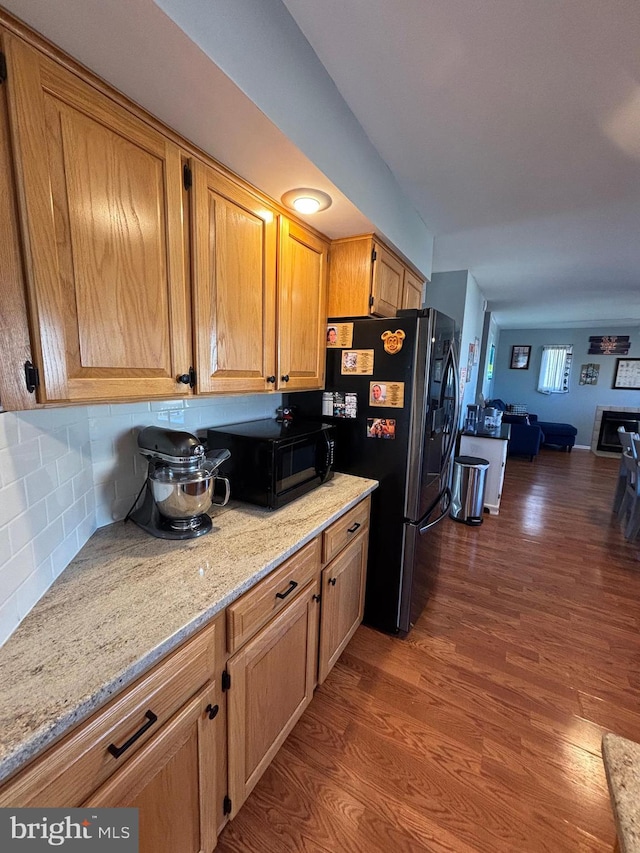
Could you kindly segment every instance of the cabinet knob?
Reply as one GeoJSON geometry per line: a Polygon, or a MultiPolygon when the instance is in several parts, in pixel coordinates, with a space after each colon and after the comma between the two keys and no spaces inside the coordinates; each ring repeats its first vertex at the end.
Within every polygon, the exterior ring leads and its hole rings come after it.
{"type": "Polygon", "coordinates": [[[289,382],[290,378],[288,374],[281,376],[281,380],[284,382],[289,382]]]}
{"type": "Polygon", "coordinates": [[[330,585],[335,586],[337,581],[337,578],[335,577],[331,578],[330,578],[328,582],[330,585]]]}
{"type": "Polygon", "coordinates": [[[186,384],[190,384],[190,376],[187,372],[186,374],[181,374],[176,377],[176,381],[179,383],[186,384]]]}
{"type": "Polygon", "coordinates": [[[266,378],[266,380],[268,383],[275,384],[276,380],[276,376],[275,375],[271,375],[266,378]]]}
{"type": "Polygon", "coordinates": [[[312,596],[312,600],[316,602],[320,602],[321,600],[321,595],[319,594],[315,594],[312,596]]]}
{"type": "Polygon", "coordinates": [[[205,713],[207,713],[210,720],[214,719],[217,715],[219,711],[219,704],[213,705],[209,704],[205,709],[205,713]]]}

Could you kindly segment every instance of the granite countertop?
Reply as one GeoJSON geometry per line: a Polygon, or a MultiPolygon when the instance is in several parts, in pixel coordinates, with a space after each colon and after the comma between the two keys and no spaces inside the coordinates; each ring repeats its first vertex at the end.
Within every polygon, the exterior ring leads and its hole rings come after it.
{"type": "Polygon", "coordinates": [[[213,529],[210,534],[192,540],[171,541],[154,538],[131,523],[118,522],[96,532],[0,650],[0,669],[3,689],[0,698],[0,781],[8,776],[135,679],[283,561],[377,487],[377,481],[337,473],[329,482],[275,512],[230,501],[227,507],[212,510],[213,529]]]}
{"type": "Polygon", "coordinates": [[[603,736],[602,751],[607,780],[617,829],[618,841],[621,853],[640,853],[640,744],[611,733],[607,733],[603,736]]]}

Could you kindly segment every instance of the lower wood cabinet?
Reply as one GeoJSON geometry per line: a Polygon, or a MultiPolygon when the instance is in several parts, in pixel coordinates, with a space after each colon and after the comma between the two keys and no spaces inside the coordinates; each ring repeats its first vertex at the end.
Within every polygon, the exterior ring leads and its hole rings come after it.
{"type": "Polygon", "coordinates": [[[322,571],[321,616],[318,666],[318,683],[322,684],[363,619],[367,557],[368,553],[368,526],[322,571]]]}
{"type": "Polygon", "coordinates": [[[211,688],[205,687],[168,722],[155,737],[118,771],[82,805],[88,807],[131,807],[139,809],[139,853],[207,853],[216,846],[217,838],[214,803],[216,799],[216,744],[215,717],[211,718],[214,708],[210,701],[211,688]]]}
{"type": "Polygon", "coordinates": [[[236,814],[312,698],[316,678],[319,607],[319,586],[316,580],[306,586],[288,606],[227,662],[230,679],[228,714],[229,782],[229,796],[231,800],[231,818],[236,814]]]}

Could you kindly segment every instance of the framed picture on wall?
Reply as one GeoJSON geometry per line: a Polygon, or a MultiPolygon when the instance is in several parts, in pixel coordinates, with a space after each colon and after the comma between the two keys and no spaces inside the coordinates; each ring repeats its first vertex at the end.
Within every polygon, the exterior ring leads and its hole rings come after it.
{"type": "Polygon", "coordinates": [[[529,367],[531,350],[531,346],[527,345],[512,345],[510,369],[528,369],[529,367]]]}
{"type": "Polygon", "coordinates": [[[636,358],[626,359],[618,358],[616,364],[613,386],[614,389],[640,390],[640,358],[636,358]]]}

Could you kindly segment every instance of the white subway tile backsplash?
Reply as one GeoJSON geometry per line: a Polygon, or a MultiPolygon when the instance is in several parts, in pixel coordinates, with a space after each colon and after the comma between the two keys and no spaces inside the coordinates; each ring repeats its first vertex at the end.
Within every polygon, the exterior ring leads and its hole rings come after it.
{"type": "Polygon", "coordinates": [[[15,593],[0,605],[0,646],[4,643],[15,630],[18,626],[21,620],[18,614],[17,601],[17,596],[15,593]]]}
{"type": "Polygon", "coordinates": [[[12,554],[10,539],[10,525],[6,525],[0,528],[0,567],[9,560],[12,554]]]}
{"type": "Polygon", "coordinates": [[[0,489],[0,526],[7,524],[26,510],[28,505],[27,498],[27,492],[24,479],[16,481],[7,486],[0,489]]]}
{"type": "Polygon", "coordinates": [[[18,588],[29,576],[36,568],[33,551],[32,543],[29,544],[16,553],[13,557],[0,568],[0,601],[4,601],[16,592],[18,588]]]}
{"type": "Polygon", "coordinates": [[[184,408],[184,400],[178,399],[180,400],[168,400],[152,401],[150,404],[150,412],[158,412],[168,410],[176,410],[184,408]]]}
{"type": "Polygon", "coordinates": [[[68,427],[65,426],[48,433],[41,434],[39,438],[40,447],[41,461],[44,465],[57,460],[68,452],[69,446],[68,435],[69,437],[68,427]]]}
{"type": "Polygon", "coordinates": [[[69,451],[66,455],[57,460],[56,464],[59,484],[63,484],[68,480],[79,474],[83,467],[84,461],[81,450],[74,448],[69,451]]]}
{"type": "Polygon", "coordinates": [[[54,577],[58,577],[77,553],[79,549],[77,533],[75,529],[71,534],[60,543],[54,550],[51,555],[53,573],[54,577]]]}
{"type": "Polygon", "coordinates": [[[34,558],[37,565],[47,560],[55,549],[64,538],[64,529],[61,515],[36,535],[33,541],[34,558]]]}
{"type": "Polygon", "coordinates": [[[47,525],[46,501],[43,499],[29,508],[22,514],[14,518],[10,526],[10,536],[11,550],[13,554],[17,553],[26,545],[33,540],[36,535],[47,525]]]}
{"type": "Polygon", "coordinates": [[[137,402],[139,403],[119,404],[113,404],[109,406],[109,413],[113,416],[125,415],[129,414],[134,415],[147,414],[150,410],[150,402],[137,402]]]}
{"type": "Polygon", "coordinates": [[[81,523],[86,515],[85,499],[83,497],[77,501],[63,513],[62,517],[64,528],[64,534],[66,538],[72,535],[72,534],[81,523]]]}
{"type": "Polygon", "coordinates": [[[28,501],[30,505],[35,503],[51,494],[60,484],[57,471],[57,462],[53,462],[29,474],[24,480],[26,487],[28,501]]]}
{"type": "Polygon", "coordinates": [[[112,416],[107,413],[106,417],[95,417],[89,419],[89,429],[92,442],[103,439],[110,439],[114,433],[122,432],[131,429],[133,422],[133,415],[127,414],[112,416]]]}
{"type": "Polygon", "coordinates": [[[17,480],[25,477],[36,468],[41,466],[40,444],[37,438],[0,451],[0,467],[3,485],[7,485],[17,480]]]}
{"type": "Polygon", "coordinates": [[[17,417],[15,413],[8,412],[0,414],[0,450],[15,445],[18,441],[18,428],[17,417]]]}
{"type": "Polygon", "coordinates": [[[47,512],[47,518],[50,523],[55,519],[62,515],[65,510],[73,501],[73,482],[68,480],[65,484],[52,491],[46,498],[47,512]]]}
{"type": "Polygon", "coordinates": [[[53,582],[54,578],[52,570],[51,558],[46,558],[37,568],[24,582],[18,589],[16,593],[18,614],[21,620],[24,618],[37,602],[44,594],[53,582]]]}

